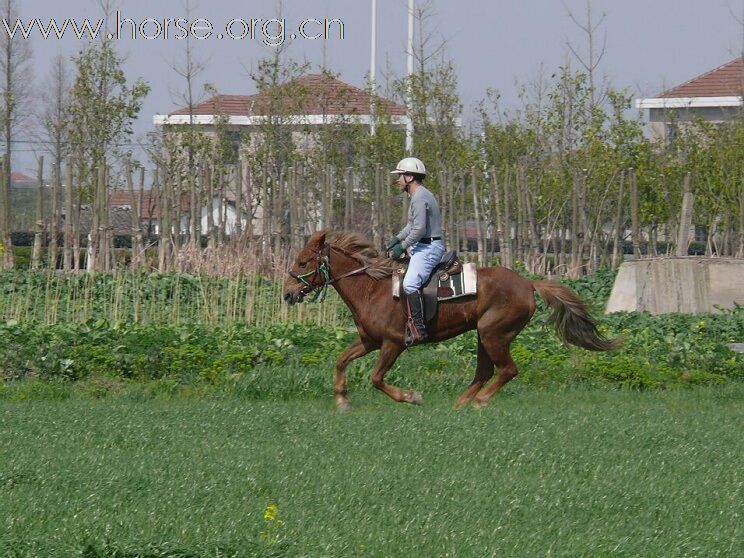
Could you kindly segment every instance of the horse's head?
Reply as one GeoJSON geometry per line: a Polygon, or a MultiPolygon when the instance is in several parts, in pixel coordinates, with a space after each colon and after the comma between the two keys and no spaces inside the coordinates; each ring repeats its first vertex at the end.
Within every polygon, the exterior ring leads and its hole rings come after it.
{"type": "Polygon", "coordinates": [[[305,246],[297,255],[283,289],[283,300],[290,304],[301,302],[307,294],[322,286],[328,281],[324,272],[327,268],[329,249],[325,242],[326,231],[319,231],[312,235],[305,246]]]}

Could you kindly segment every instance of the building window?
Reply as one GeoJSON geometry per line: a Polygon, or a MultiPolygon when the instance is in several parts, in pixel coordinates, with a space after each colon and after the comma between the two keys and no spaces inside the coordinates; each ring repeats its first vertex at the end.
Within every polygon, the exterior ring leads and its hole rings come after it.
{"type": "Polygon", "coordinates": [[[694,241],[699,242],[707,242],[708,236],[708,231],[707,226],[703,225],[694,225],[694,241]]]}

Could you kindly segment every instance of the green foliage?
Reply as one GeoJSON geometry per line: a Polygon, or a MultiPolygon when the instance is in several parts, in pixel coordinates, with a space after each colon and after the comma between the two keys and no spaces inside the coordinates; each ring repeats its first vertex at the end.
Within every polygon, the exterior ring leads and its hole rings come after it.
{"type": "MultiPolygon", "coordinates": [[[[100,320],[87,323],[49,326],[11,322],[0,326],[0,375],[6,380],[35,378],[46,381],[76,381],[100,377],[139,382],[167,381],[182,386],[217,385],[262,397],[322,396],[327,393],[334,359],[355,338],[354,331],[297,325],[259,327],[236,324],[225,326],[113,323],[100,320]]],[[[592,353],[565,346],[537,318],[520,334],[513,346],[513,355],[522,373],[518,382],[540,385],[583,383],[645,389],[720,382],[744,379],[744,356],[727,349],[726,343],[744,339],[744,309],[721,314],[697,316],[673,315],[654,317],[647,314],[619,314],[602,317],[599,329],[608,336],[624,336],[624,347],[611,353],[592,353]]],[[[470,378],[475,367],[476,340],[473,331],[454,340],[405,352],[391,375],[424,390],[450,393],[470,378]]],[[[374,355],[350,367],[351,380],[368,387],[366,379],[374,355]]]]}
{"type": "MultiPolygon", "coordinates": [[[[282,283],[268,280],[259,276],[227,278],[199,276],[186,274],[174,275],[121,272],[114,274],[59,274],[49,271],[0,271],[0,320],[27,320],[47,323],[104,320],[149,323],[153,322],[226,324],[250,321],[257,324],[292,322],[310,322],[330,325],[351,324],[349,312],[333,291],[323,305],[307,304],[289,308],[281,301],[282,283]]],[[[30,257],[30,248],[20,249],[20,258],[30,257]]]]}
{"type": "MultiPolygon", "coordinates": [[[[318,313],[305,315],[310,323],[280,314],[288,308],[280,305],[279,285],[261,280],[211,280],[194,276],[78,275],[59,276],[36,272],[5,272],[1,278],[0,308],[22,306],[28,311],[21,319],[6,319],[0,326],[0,376],[7,381],[30,379],[56,382],[87,381],[103,378],[124,382],[151,383],[165,390],[214,386],[262,397],[322,396],[328,393],[333,361],[357,334],[347,313],[332,314],[335,320],[320,321],[318,313]],[[51,302],[52,293],[63,299],[81,291],[89,293],[66,309],[51,302]],[[267,316],[247,325],[242,318],[249,309],[257,319],[262,298],[267,300],[267,316]],[[132,294],[146,318],[134,322],[134,307],[124,304],[132,294]],[[249,295],[258,299],[248,306],[231,306],[249,295]],[[47,313],[36,314],[33,306],[38,305],[47,313]],[[44,325],[54,315],[58,323],[44,325]]],[[[549,310],[538,296],[538,313],[512,345],[512,352],[521,372],[518,383],[549,385],[580,383],[647,389],[737,380],[744,378],[744,356],[728,349],[725,344],[744,340],[744,307],[718,314],[653,316],[643,313],[602,315],[613,284],[614,272],[601,272],[565,283],[588,302],[592,315],[599,317],[600,331],[609,337],[621,336],[625,340],[620,350],[599,354],[565,346],[545,324],[549,310]]],[[[454,339],[405,352],[389,375],[422,390],[452,393],[470,380],[476,365],[476,339],[473,331],[454,339]]],[[[374,353],[349,366],[350,382],[370,387],[367,378],[375,357],[374,353]]],[[[340,301],[331,299],[322,305],[305,305],[309,310],[334,312],[340,301]]],[[[109,389],[105,385],[92,387],[95,393],[109,389]]]]}
{"type": "Polygon", "coordinates": [[[169,379],[181,384],[219,383],[242,375],[257,366],[274,367],[319,362],[319,355],[338,354],[354,336],[348,332],[293,326],[274,326],[263,328],[239,325],[225,327],[157,325],[141,325],[98,321],[75,325],[40,326],[27,323],[6,323],[0,327],[0,351],[3,363],[0,367],[0,376],[6,380],[25,378],[58,381],[68,381],[104,376],[126,380],[147,381],[169,379]]]}

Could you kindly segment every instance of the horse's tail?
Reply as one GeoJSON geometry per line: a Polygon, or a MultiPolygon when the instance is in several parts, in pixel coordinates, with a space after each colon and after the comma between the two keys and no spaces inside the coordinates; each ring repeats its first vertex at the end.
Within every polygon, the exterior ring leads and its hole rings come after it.
{"type": "Polygon", "coordinates": [[[557,335],[563,340],[576,346],[595,351],[606,351],[618,348],[621,343],[619,339],[607,340],[597,329],[597,324],[589,314],[584,301],[569,289],[559,284],[546,280],[532,281],[535,290],[540,296],[553,310],[548,320],[554,324],[557,335]]]}

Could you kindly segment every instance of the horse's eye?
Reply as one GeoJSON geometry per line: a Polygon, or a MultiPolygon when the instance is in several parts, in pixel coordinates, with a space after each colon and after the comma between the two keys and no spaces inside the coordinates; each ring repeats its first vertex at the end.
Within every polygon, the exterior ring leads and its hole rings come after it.
{"type": "Polygon", "coordinates": [[[299,265],[301,268],[305,268],[307,266],[307,262],[305,261],[301,261],[300,263],[299,261],[299,265]]]}

